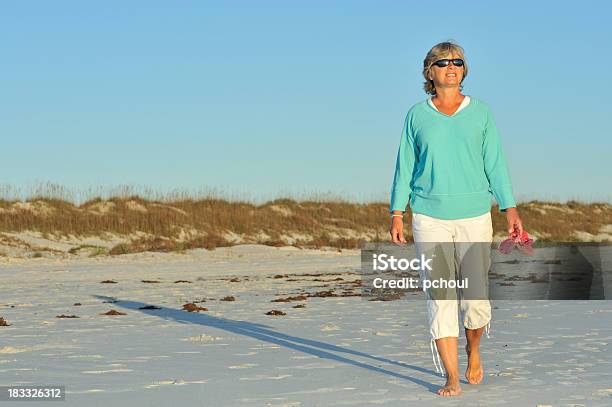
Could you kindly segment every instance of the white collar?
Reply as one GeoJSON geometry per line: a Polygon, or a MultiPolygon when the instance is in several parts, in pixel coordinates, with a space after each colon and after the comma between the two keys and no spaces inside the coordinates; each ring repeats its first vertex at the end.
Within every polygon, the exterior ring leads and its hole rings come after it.
{"type": "MultiPolygon", "coordinates": [[[[452,114],[454,115],[458,113],[458,112],[467,106],[470,102],[470,96],[466,95],[465,96],[457,110],[452,114]]],[[[435,110],[439,111],[437,107],[435,105],[432,100],[432,98],[430,98],[429,97],[428,102],[435,110]]]]}

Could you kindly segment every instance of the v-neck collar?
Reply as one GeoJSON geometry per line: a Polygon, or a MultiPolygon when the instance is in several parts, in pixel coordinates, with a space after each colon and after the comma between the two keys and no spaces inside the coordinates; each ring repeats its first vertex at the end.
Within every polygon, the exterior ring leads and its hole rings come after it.
{"type": "Polygon", "coordinates": [[[426,100],[427,107],[436,114],[440,115],[442,117],[449,119],[451,119],[460,115],[471,107],[474,103],[474,101],[472,97],[468,95],[464,95],[464,99],[463,99],[461,104],[460,105],[464,103],[467,97],[468,98],[469,96],[469,103],[463,108],[459,110],[459,107],[452,115],[448,115],[441,112],[434,106],[432,106],[433,100],[432,102],[430,97],[426,100]]]}

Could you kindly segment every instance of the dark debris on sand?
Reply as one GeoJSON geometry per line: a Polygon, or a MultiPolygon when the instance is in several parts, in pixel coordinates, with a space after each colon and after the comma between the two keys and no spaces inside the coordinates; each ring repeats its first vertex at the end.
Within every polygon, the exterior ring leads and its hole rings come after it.
{"type": "Polygon", "coordinates": [[[57,315],[56,318],[80,318],[79,316],[73,315],[68,315],[60,314],[62,315],[57,315]]]}
{"type": "Polygon", "coordinates": [[[304,295],[298,295],[296,296],[292,296],[284,298],[280,298],[272,300],[270,301],[273,302],[285,302],[298,301],[302,301],[307,300],[307,297],[304,295]]]}
{"type": "Polygon", "coordinates": [[[334,290],[328,290],[326,291],[320,291],[313,294],[308,294],[307,297],[334,297],[339,296],[332,291],[334,290]]]}
{"type": "Polygon", "coordinates": [[[0,326],[9,326],[12,324],[10,324],[2,317],[0,317],[0,326]]]}
{"type": "Polygon", "coordinates": [[[361,296],[363,295],[361,293],[357,293],[353,291],[348,290],[344,290],[339,296],[344,297],[361,296]]]}
{"type": "Polygon", "coordinates": [[[162,308],[157,306],[151,305],[146,305],[148,306],[139,307],[139,309],[146,310],[158,310],[162,308]]]}
{"type": "MultiPolygon", "coordinates": [[[[242,276],[241,278],[235,277],[227,277],[219,278],[216,280],[233,282],[249,281],[249,278],[246,276],[242,276]]],[[[206,279],[201,277],[197,279],[199,280],[206,281],[206,279]]]]}
{"type": "Polygon", "coordinates": [[[101,283],[110,284],[115,284],[118,282],[111,280],[103,280],[105,281],[101,281],[101,283]]]}
{"type": "Polygon", "coordinates": [[[107,311],[109,312],[98,314],[101,315],[107,315],[111,316],[118,315],[126,315],[126,313],[121,312],[114,310],[107,311]]]}
{"type": "Polygon", "coordinates": [[[204,307],[201,307],[193,303],[188,303],[183,305],[183,310],[190,312],[208,311],[208,308],[204,307]]]}
{"type": "Polygon", "coordinates": [[[382,293],[379,295],[373,298],[369,299],[369,301],[390,301],[399,300],[403,298],[405,294],[397,292],[399,293],[382,293]]]}
{"type": "Polygon", "coordinates": [[[187,280],[178,280],[173,282],[176,284],[177,283],[192,283],[191,281],[187,280]]]}
{"type": "Polygon", "coordinates": [[[548,279],[546,278],[537,276],[536,273],[529,273],[529,275],[525,276],[514,275],[509,277],[504,278],[504,283],[519,281],[526,281],[532,283],[547,283],[548,279]]]}
{"type": "Polygon", "coordinates": [[[235,297],[233,296],[226,296],[222,298],[221,297],[220,301],[235,301],[235,297]]]}
{"type": "Polygon", "coordinates": [[[273,310],[266,312],[266,315],[281,316],[286,315],[286,313],[282,311],[278,310],[273,310]]]}

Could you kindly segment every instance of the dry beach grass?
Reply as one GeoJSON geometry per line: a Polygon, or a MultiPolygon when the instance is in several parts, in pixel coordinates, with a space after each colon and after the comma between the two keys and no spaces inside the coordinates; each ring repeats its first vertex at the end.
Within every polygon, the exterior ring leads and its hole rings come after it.
{"type": "MultiPolygon", "coordinates": [[[[106,198],[93,198],[79,205],[57,197],[33,197],[23,200],[0,199],[0,256],[19,257],[40,257],[44,255],[84,255],[90,257],[150,251],[168,252],[199,248],[213,249],[219,247],[252,243],[273,246],[356,248],[367,242],[388,240],[388,203],[355,203],[338,201],[278,199],[259,204],[208,197],[173,196],[150,198],[133,195],[106,198]]],[[[583,203],[575,201],[560,203],[531,201],[519,204],[521,215],[528,231],[538,239],[550,241],[612,241],[612,205],[605,203],[583,203]]],[[[498,236],[504,236],[505,218],[495,205],[492,209],[494,228],[498,236]]],[[[408,213],[405,220],[407,239],[411,239],[409,223],[412,216],[408,213]]]]}

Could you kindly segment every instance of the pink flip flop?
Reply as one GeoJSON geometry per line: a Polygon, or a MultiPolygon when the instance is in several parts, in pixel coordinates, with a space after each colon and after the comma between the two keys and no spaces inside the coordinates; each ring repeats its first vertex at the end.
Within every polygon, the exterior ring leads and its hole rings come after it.
{"type": "Polygon", "coordinates": [[[498,251],[504,254],[510,254],[515,248],[519,250],[524,254],[529,256],[533,255],[533,244],[534,240],[530,238],[527,232],[523,231],[522,235],[520,237],[517,231],[513,231],[509,236],[510,237],[500,242],[498,247],[498,251]]]}

